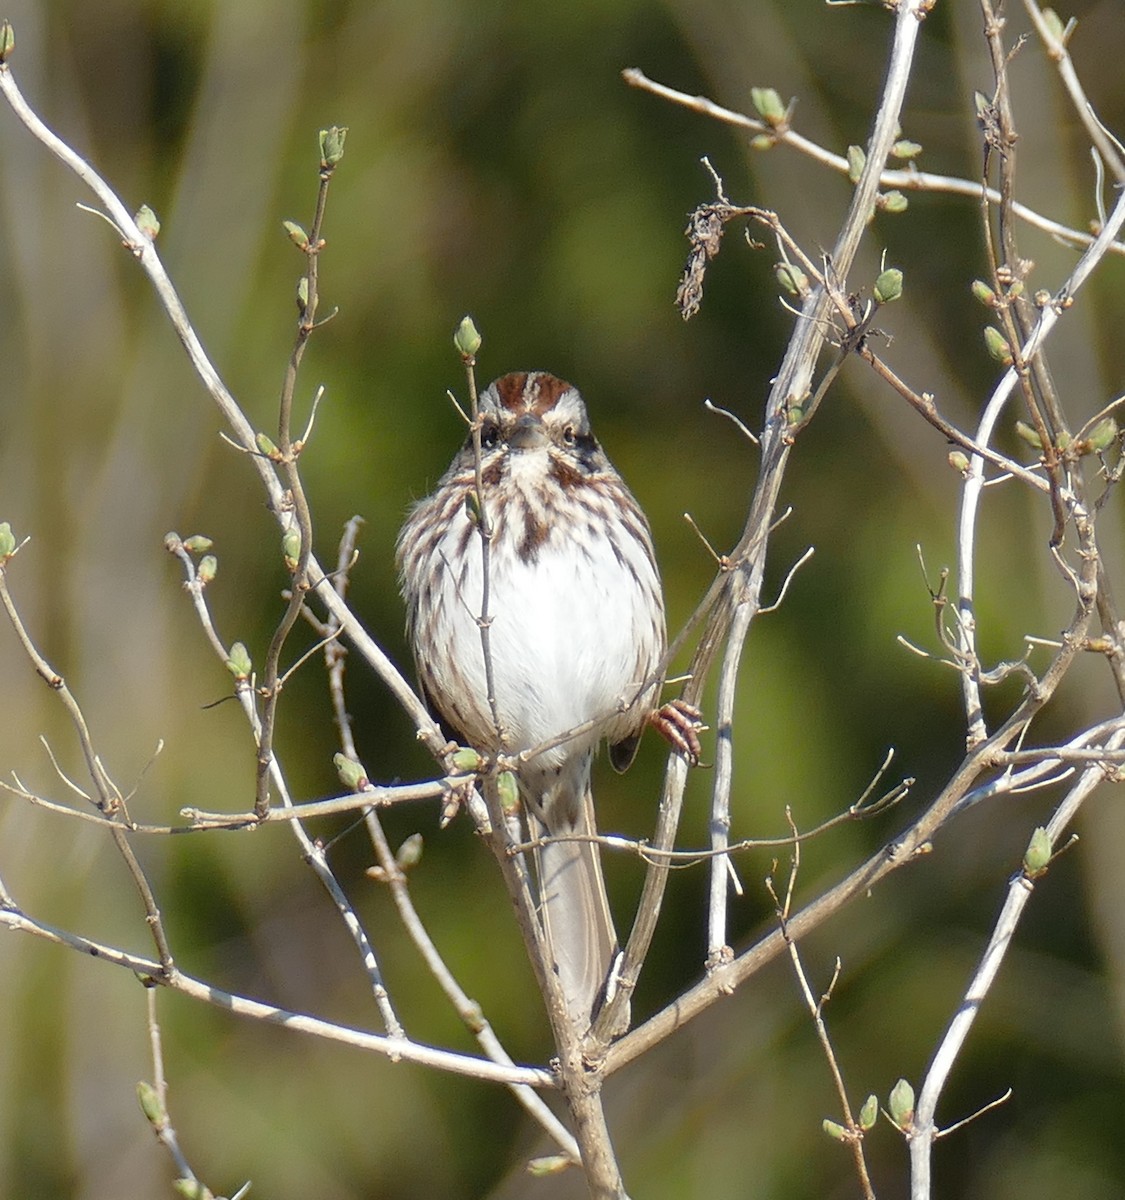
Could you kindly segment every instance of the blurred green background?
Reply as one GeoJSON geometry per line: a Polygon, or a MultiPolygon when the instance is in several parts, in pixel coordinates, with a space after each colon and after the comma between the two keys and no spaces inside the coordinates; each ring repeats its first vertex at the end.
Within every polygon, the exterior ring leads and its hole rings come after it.
{"type": "MultiPolygon", "coordinates": [[[[792,320],[777,300],[772,250],[752,252],[734,228],[709,274],[703,314],[685,326],[673,307],[687,211],[714,194],[699,157],[708,155],[734,201],[772,206],[813,256],[833,242],[849,185],[783,148],[754,156],[741,134],[626,87],[624,66],[745,112],[753,85],[797,97],[796,128],[837,152],[866,138],[891,24],[878,6],[827,7],[817,0],[583,0],[564,6],[446,0],[307,3],[11,0],[17,78],[37,110],[135,206],[148,202],[164,222],[158,245],[206,346],[256,426],[272,429],[301,265],[279,222],[311,218],[319,127],[351,127],[325,225],[321,310],[340,314],[315,335],[301,382],[302,412],[318,383],[328,390],[303,467],[325,562],[353,512],[366,520],[351,596],[375,635],[405,664],[392,544],[406,507],[440,475],[462,433],[444,390],[464,387],[449,337],[465,311],[484,331],[481,377],[545,367],[581,386],[601,439],[651,516],[675,629],[707,586],[714,564],[681,515],[688,510],[720,552],[737,538],[756,473],[755,452],[705,398],[756,426],[792,320]]],[[[247,463],[218,438],[220,423],[137,268],[105,225],[74,206],[92,198],[2,110],[0,117],[0,517],[32,539],[8,572],[31,632],[83,703],[100,752],[142,821],[173,821],[182,806],[239,810],[251,801],[254,755],[236,705],[220,704],[231,682],[208,650],[161,540],[167,530],[213,536],[221,567],[210,597],[221,635],[262,659],[286,581],[275,529],[247,463]]],[[[932,614],[914,550],[921,543],[931,574],[952,561],[959,482],[942,441],[855,361],[796,448],[782,501],[794,509],[772,549],[772,587],[808,544],[817,553],[748,642],[735,732],[735,836],[781,834],[786,804],[805,828],[853,802],[891,746],[916,792],[891,817],[834,832],[806,849],[798,897],[811,898],[918,813],[960,758],[964,734],[955,674],[900,648],[897,633],[932,647],[932,614]]],[[[212,1187],[276,1200],[581,1195],[577,1175],[533,1183],[522,1164],[545,1146],[505,1092],[234,1020],[178,996],[160,995],[173,1115],[189,1160],[212,1187]]],[[[1109,786],[1086,806],[1081,843],[1043,882],[938,1113],[949,1124],[1013,1086],[1013,1099],[938,1147],[938,1192],[949,1198],[1125,1195],[1122,1032],[1125,1027],[1125,815],[1109,786]]],[[[609,1084],[608,1103],[626,1177],[637,1198],[856,1196],[848,1155],[819,1131],[838,1105],[790,970],[779,963],[609,1084]]],[[[0,1195],[25,1200],[170,1195],[171,1168],[135,1106],[134,1083],[150,1075],[142,990],[130,975],[28,939],[0,937],[0,1195]]],[[[931,856],[840,916],[804,946],[815,987],[844,968],[827,1013],[854,1102],[921,1074],[972,969],[1029,834],[1058,795],[1035,794],[974,811],[941,835],[931,856]]],[[[286,830],[141,841],[182,969],[234,991],[371,1028],[377,1018],[352,946],[286,830]]],[[[995,378],[968,283],[984,271],[976,204],[919,194],[902,217],[878,217],[850,286],[873,280],[881,250],[907,273],[907,298],[885,313],[889,360],[955,420],[970,423],[995,378]]],[[[490,861],[462,820],[439,834],[432,804],[387,818],[395,841],[418,829],[427,837],[413,892],[441,949],[517,1060],[542,1062],[549,1053],[536,994],[490,861]]],[[[0,796],[0,875],[28,913],[148,954],[141,911],[119,861],[99,832],[0,796]]],[[[978,622],[987,656],[1018,657],[1024,633],[1056,637],[1072,607],[1046,552],[1048,514],[1004,488],[989,493],[982,533],[978,622]]],[[[981,159],[970,94],[992,88],[975,3],[941,0],[924,30],[903,132],[925,146],[920,166],[976,179],[981,159]]],[[[1081,228],[1094,217],[1093,174],[1079,126],[1034,42],[1013,63],[1021,199],[1081,228]]],[[[386,895],[362,874],[372,852],[342,820],[316,827],[380,949],[392,993],[416,1038],[473,1049],[401,933],[386,895]]],[[[70,799],[38,739],[80,780],[81,758],[57,700],[34,677],[7,627],[0,628],[0,771],[59,799],[70,799]]],[[[1110,261],[1058,331],[1051,355],[1075,425],[1122,390],[1125,264],[1110,261]]],[[[286,690],[278,748],[299,798],[333,793],[335,744],[321,668],[310,662],[286,690]]],[[[653,1012],[702,971],[706,874],[679,872],[633,1013],[653,1012]]],[[[1125,130],[1125,30],[1119,0],[1060,9],[1081,19],[1071,47],[1093,103],[1112,130],[1125,130]]],[[[356,663],[348,681],[362,758],[377,780],[423,778],[433,769],[380,685],[356,663]]],[[[663,755],[650,743],[629,776],[596,780],[604,827],[643,836],[650,829],[663,755]]],[[[1044,739],[1114,711],[1104,669],[1083,662],[1041,725],[1044,739]]],[[[731,917],[740,942],[768,924],[767,851],[741,861],[746,890],[731,917]]],[[[905,1195],[906,1150],[884,1125],[868,1141],[880,1194],[905,1195]]],[[[1025,229],[1034,287],[1057,287],[1075,254],[1025,229]]],[[[709,774],[693,778],[683,844],[703,842],[709,774]]],[[[634,862],[609,863],[614,900],[627,913],[641,875],[634,862]]],[[[1125,564],[1117,500],[1099,527],[1110,572],[1125,564]]],[[[990,699],[994,717],[1019,694],[1012,685],[990,699]]]]}

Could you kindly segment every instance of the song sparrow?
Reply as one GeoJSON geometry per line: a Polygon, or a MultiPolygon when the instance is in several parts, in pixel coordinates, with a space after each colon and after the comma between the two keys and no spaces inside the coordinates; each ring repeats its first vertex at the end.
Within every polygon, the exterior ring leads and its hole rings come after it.
{"type": "Polygon", "coordinates": [[[699,753],[691,711],[682,705],[653,713],[666,641],[662,592],[646,517],[592,434],[584,404],[576,388],[548,373],[522,371],[499,378],[481,393],[479,404],[483,517],[492,530],[487,553],[487,609],[473,438],[469,437],[432,495],[415,505],[398,538],[397,556],[408,627],[422,688],[452,735],[483,752],[519,754],[576,730],[573,736],[531,758],[519,767],[520,792],[531,835],[546,838],[537,857],[544,933],[574,1024],[584,1030],[600,1004],[617,942],[606,898],[597,846],[588,841],[550,839],[595,832],[590,779],[594,749],[606,738],[615,768],[627,768],[647,720],[692,758],[699,753]],[[486,670],[481,615],[486,617],[491,670],[486,670]]]}

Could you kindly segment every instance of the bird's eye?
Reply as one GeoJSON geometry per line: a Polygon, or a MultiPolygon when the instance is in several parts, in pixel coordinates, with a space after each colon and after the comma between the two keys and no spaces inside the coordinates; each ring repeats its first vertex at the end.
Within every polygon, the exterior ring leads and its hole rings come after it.
{"type": "Polygon", "coordinates": [[[567,425],[563,430],[562,435],[563,441],[567,446],[572,446],[576,443],[577,437],[575,428],[571,425],[567,425]]]}
{"type": "Polygon", "coordinates": [[[497,424],[491,421],[487,421],[482,424],[481,431],[481,445],[485,448],[490,448],[496,445],[499,439],[499,430],[497,424]]]}

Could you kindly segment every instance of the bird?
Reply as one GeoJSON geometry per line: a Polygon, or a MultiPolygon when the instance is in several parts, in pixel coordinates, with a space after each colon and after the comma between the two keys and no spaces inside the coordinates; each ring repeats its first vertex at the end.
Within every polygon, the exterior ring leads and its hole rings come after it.
{"type": "Polygon", "coordinates": [[[432,493],[413,506],[397,539],[396,557],[410,643],[423,693],[452,737],[484,754],[513,756],[528,833],[537,846],[538,901],[549,965],[558,975],[569,1018],[577,1031],[586,1031],[604,1001],[618,941],[605,889],[591,786],[592,759],[603,740],[616,770],[629,767],[646,724],[653,724],[693,763],[699,756],[697,710],[679,701],[658,707],[666,647],[663,591],[647,517],[592,433],[584,399],[573,385],[546,371],[517,371],[497,378],[479,394],[477,421],[432,493]]]}

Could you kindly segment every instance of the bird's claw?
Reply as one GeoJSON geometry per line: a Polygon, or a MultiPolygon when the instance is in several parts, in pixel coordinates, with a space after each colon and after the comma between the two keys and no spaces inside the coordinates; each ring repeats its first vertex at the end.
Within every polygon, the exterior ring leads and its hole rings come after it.
{"type": "Polygon", "coordinates": [[[706,727],[701,723],[701,710],[681,699],[673,699],[649,715],[649,722],[658,733],[693,766],[698,764],[701,752],[700,734],[706,727]]]}

